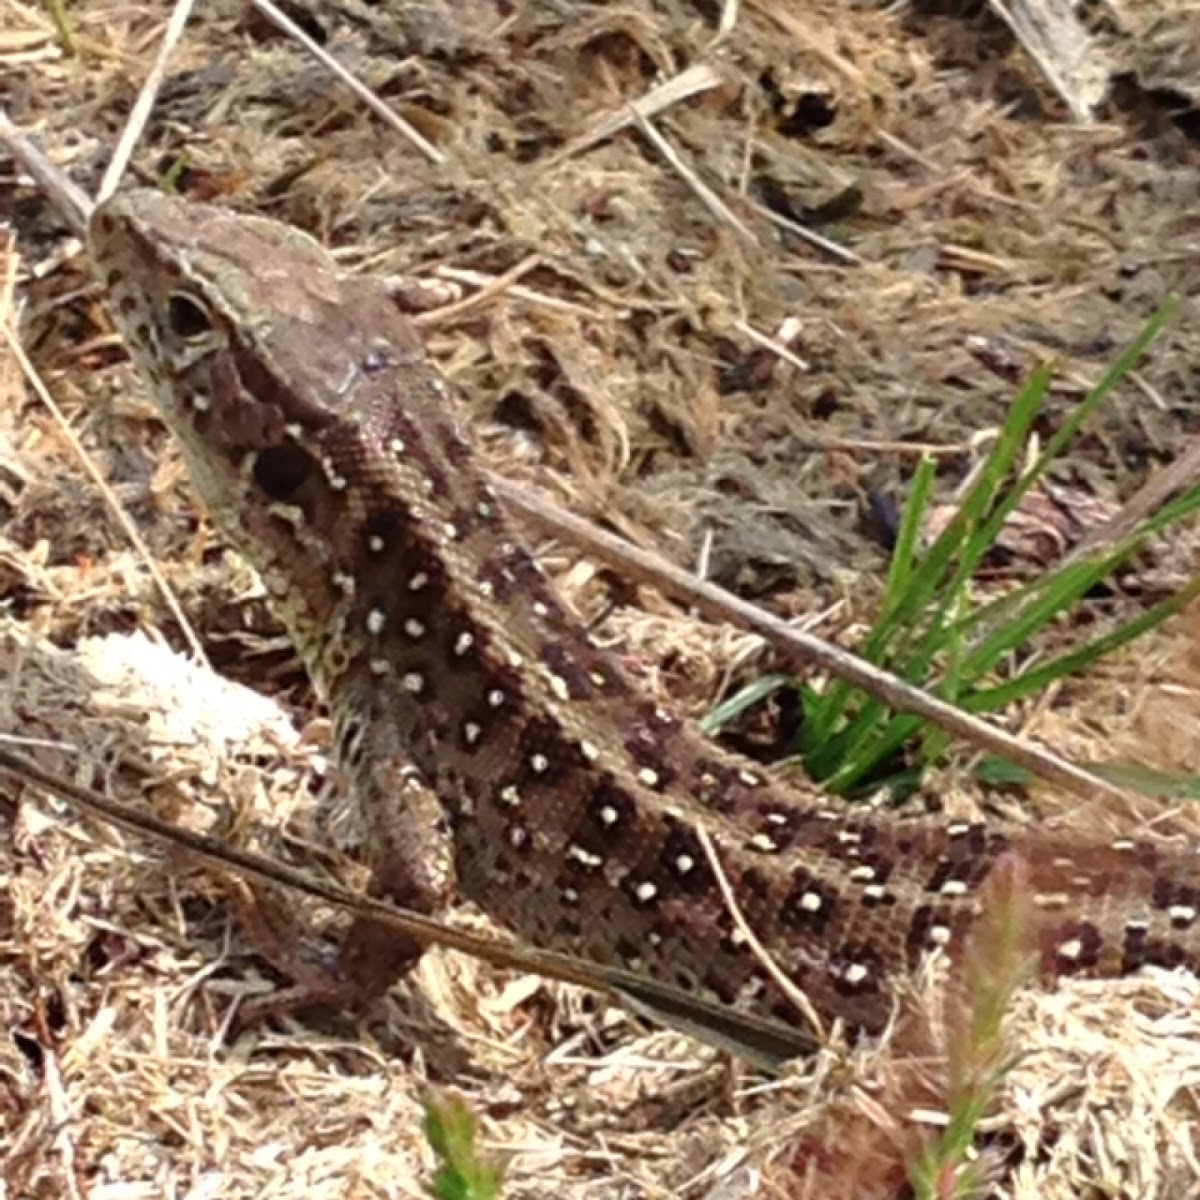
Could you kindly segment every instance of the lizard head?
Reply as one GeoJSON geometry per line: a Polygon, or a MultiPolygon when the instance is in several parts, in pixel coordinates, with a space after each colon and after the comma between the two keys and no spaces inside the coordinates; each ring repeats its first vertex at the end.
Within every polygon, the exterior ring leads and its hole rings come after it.
{"type": "MultiPolygon", "coordinates": [[[[109,311],[143,377],[151,384],[155,406],[183,449],[192,480],[220,530],[255,566],[318,679],[328,685],[349,654],[353,622],[377,622],[360,581],[393,572],[392,581],[435,579],[442,562],[427,533],[467,540],[495,508],[489,491],[470,461],[449,390],[423,360],[417,336],[377,281],[345,275],[312,237],[283,224],[140,189],[119,195],[98,206],[90,222],[88,247],[109,311]]],[[[434,602],[433,584],[418,593],[434,602]]]]}

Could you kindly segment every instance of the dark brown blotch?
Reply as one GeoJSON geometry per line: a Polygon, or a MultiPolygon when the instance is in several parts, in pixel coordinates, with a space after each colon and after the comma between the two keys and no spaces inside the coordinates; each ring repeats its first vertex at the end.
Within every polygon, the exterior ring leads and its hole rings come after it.
{"type": "Polygon", "coordinates": [[[803,867],[798,867],[792,873],[790,889],[780,908],[780,921],[787,927],[817,936],[821,935],[833,919],[839,905],[839,893],[803,867]]]}
{"type": "Polygon", "coordinates": [[[356,572],[360,582],[361,603],[365,609],[380,608],[388,614],[389,626],[414,616],[433,631],[448,628],[454,615],[447,603],[447,579],[444,563],[434,547],[415,533],[406,509],[394,502],[371,512],[363,521],[358,530],[356,572]]]}
{"type": "Polygon", "coordinates": [[[894,869],[895,863],[890,857],[881,851],[869,851],[860,855],[859,860],[862,865],[871,868],[872,872],[871,883],[883,884],[888,881],[894,869]]]}
{"type": "MultiPolygon", "coordinates": [[[[525,548],[506,543],[496,552],[488,556],[480,569],[479,578],[490,586],[493,596],[502,603],[508,603],[521,591],[528,593],[531,601],[541,591],[542,576],[525,548]]],[[[477,517],[477,523],[484,521],[487,517],[477,517]]]]}
{"type": "Polygon", "coordinates": [[[1178,906],[1193,908],[1200,908],[1200,889],[1183,884],[1163,876],[1159,876],[1154,881],[1152,888],[1152,903],[1155,908],[1162,910],[1178,906]]]}
{"type": "Polygon", "coordinates": [[[520,744],[520,764],[515,781],[518,788],[531,786],[552,787],[560,785],[569,779],[573,773],[585,767],[587,762],[578,743],[566,736],[560,724],[551,717],[536,716],[530,719],[521,731],[520,744]]]}
{"type": "Polygon", "coordinates": [[[803,831],[811,825],[814,818],[797,809],[781,807],[777,798],[758,802],[752,824],[760,840],[759,844],[765,849],[769,846],[772,853],[782,853],[793,847],[800,838],[803,831]]]}
{"type": "MultiPolygon", "coordinates": [[[[757,811],[762,812],[763,793],[761,788],[750,787],[741,779],[739,770],[726,764],[700,758],[693,767],[691,791],[705,807],[724,815],[737,816],[757,811]]],[[[778,804],[770,804],[771,809],[778,808],[778,804]]]]}
{"type": "Polygon", "coordinates": [[[482,713],[491,714],[492,720],[501,719],[512,720],[521,710],[524,698],[522,672],[517,668],[495,660],[487,653],[488,635],[479,630],[473,632],[475,652],[454,661],[473,672],[483,668],[483,677],[480,687],[478,704],[482,713]]]}
{"type": "Polygon", "coordinates": [[[1131,974],[1137,971],[1143,966],[1155,961],[1151,956],[1151,944],[1148,937],[1148,928],[1141,924],[1126,925],[1123,943],[1121,968],[1122,974],[1131,974]]]}
{"type": "Polygon", "coordinates": [[[572,841],[589,851],[607,855],[623,843],[627,844],[638,828],[638,807],[635,798],[620,786],[611,774],[605,773],[592,788],[587,800],[583,817],[574,831],[572,841]]]}
{"type": "Polygon", "coordinates": [[[1071,974],[1091,970],[1098,965],[1103,945],[1103,937],[1097,925],[1087,921],[1075,921],[1061,927],[1056,931],[1057,951],[1055,969],[1059,974],[1071,974]],[[1069,954],[1064,951],[1067,946],[1072,947],[1069,954]]]}
{"type": "MultiPolygon", "coordinates": [[[[574,943],[579,939],[582,933],[582,921],[578,915],[564,908],[559,911],[555,921],[554,930],[556,938],[561,942],[574,943]]],[[[562,903],[573,908],[579,900],[569,901],[564,897],[562,903]]]]}
{"type": "Polygon", "coordinates": [[[451,494],[449,478],[436,454],[431,453],[420,427],[406,412],[401,402],[393,402],[373,409],[364,419],[366,434],[375,444],[382,455],[400,465],[406,464],[417,467],[428,480],[428,494],[436,499],[443,500],[451,494]]]}
{"type": "Polygon", "coordinates": [[[831,956],[828,965],[829,972],[834,981],[834,990],[840,995],[847,997],[858,997],[881,993],[886,981],[885,961],[878,951],[864,943],[849,943],[837,948],[831,956]]]}
{"type": "Polygon", "coordinates": [[[372,556],[385,553],[404,541],[410,521],[409,512],[398,506],[391,506],[371,512],[361,525],[362,534],[368,553],[372,556]]]}
{"type": "Polygon", "coordinates": [[[577,662],[568,646],[557,642],[546,642],[540,650],[542,661],[553,674],[563,681],[570,700],[585,700],[593,694],[594,690],[588,671],[577,662]]]}
{"type": "Polygon", "coordinates": [[[945,854],[957,867],[954,877],[962,880],[972,886],[983,881],[989,873],[996,860],[1007,848],[1010,842],[1009,836],[1002,831],[988,828],[976,822],[964,835],[949,840],[945,854]]]}
{"type": "Polygon", "coordinates": [[[682,727],[683,723],[680,717],[656,705],[648,705],[644,714],[644,718],[648,726],[662,737],[669,737],[679,731],[682,727]]]}
{"type": "Polygon", "coordinates": [[[760,901],[768,898],[770,894],[770,882],[766,875],[754,867],[747,867],[738,875],[735,893],[742,896],[753,898],[760,901]]]}
{"type": "Polygon", "coordinates": [[[947,883],[960,879],[959,870],[959,865],[947,856],[942,856],[925,882],[925,890],[932,892],[940,892],[947,883]]]}
{"type": "Polygon", "coordinates": [[[905,938],[905,957],[910,967],[915,967],[924,955],[934,947],[933,932],[935,928],[952,929],[951,916],[945,908],[929,904],[918,907],[913,913],[905,938]]]}
{"type": "Polygon", "coordinates": [[[676,772],[669,761],[659,738],[651,728],[641,725],[632,729],[627,735],[624,742],[627,753],[639,769],[638,774],[640,782],[659,791],[669,788],[676,777],[676,772]]]}
{"type": "Polygon", "coordinates": [[[626,935],[622,935],[617,939],[614,949],[621,962],[625,964],[630,964],[640,959],[643,948],[640,943],[626,935]]]}
{"type": "Polygon", "coordinates": [[[1197,966],[1197,960],[1188,954],[1184,947],[1175,941],[1156,940],[1146,944],[1146,963],[1170,970],[1180,967],[1185,967],[1194,972],[1197,966]]]}
{"type": "Polygon", "coordinates": [[[458,507],[450,518],[450,522],[453,527],[455,540],[462,541],[466,540],[475,534],[486,522],[486,518],[480,516],[475,508],[458,507]]]}
{"type": "Polygon", "coordinates": [[[694,896],[702,895],[712,887],[714,880],[705,851],[697,835],[689,826],[670,819],[670,826],[664,839],[659,858],[662,884],[664,891],[694,896]]]}
{"type": "Polygon", "coordinates": [[[738,987],[730,973],[724,968],[725,964],[714,961],[707,963],[703,980],[705,987],[723,1003],[729,1005],[733,1004],[737,998],[738,992],[738,987]]]}

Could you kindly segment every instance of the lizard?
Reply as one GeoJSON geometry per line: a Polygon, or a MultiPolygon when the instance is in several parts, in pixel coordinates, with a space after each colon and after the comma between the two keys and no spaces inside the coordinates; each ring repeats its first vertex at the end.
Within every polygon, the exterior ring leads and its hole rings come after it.
{"type": "MultiPolygon", "coordinates": [[[[930,954],[957,955],[978,924],[998,862],[1019,860],[1030,899],[1029,951],[1041,976],[1130,974],[1146,964],[1200,971],[1200,860],[1193,846],[858,808],[797,782],[786,783],[706,738],[694,723],[658,705],[566,607],[524,544],[481,468],[453,388],[428,362],[412,324],[398,311],[382,281],[343,272],[315,239],[292,226],[144,188],[107,199],[91,215],[87,245],[105,302],[217,528],[252,564],[333,719],[332,741],[373,868],[371,892],[429,914],[464,896],[531,944],[623,968],[734,1009],[798,1024],[806,1012],[764,961],[764,950],[820,1017],[872,1035],[887,1026],[900,987],[930,954]],[[735,921],[726,887],[745,921],[735,921]]],[[[351,927],[340,967],[349,995],[376,996],[418,959],[419,945],[364,918],[351,927]]]]}

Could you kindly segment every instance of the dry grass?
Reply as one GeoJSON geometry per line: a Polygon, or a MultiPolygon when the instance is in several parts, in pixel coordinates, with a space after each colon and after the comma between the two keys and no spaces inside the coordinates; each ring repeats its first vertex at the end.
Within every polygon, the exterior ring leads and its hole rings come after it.
{"type": "MultiPolygon", "coordinates": [[[[501,7],[479,0],[379,6],[350,1],[313,8],[334,52],[441,152],[440,165],[374,117],[295,47],[231,3],[198,6],[132,158],[143,179],[185,163],[184,187],[309,226],[351,267],[393,275],[406,305],[468,301],[424,321],[429,350],[466,391],[489,463],[558,496],[787,614],[822,613],[821,631],[845,639],[868,614],[884,557],[858,522],[870,488],[902,496],[916,443],[958,448],[940,457],[947,489],[968,469],[972,437],[997,425],[1014,386],[997,365],[1061,356],[1060,413],[1172,287],[1186,295],[1182,317],[1063,470],[1069,481],[1108,502],[1125,498],[1192,433],[1197,268],[1194,129],[1128,81],[1094,126],[1075,126],[999,23],[977,16],[767,0],[712,7],[675,2],[501,7]],[[721,9],[735,22],[714,45],[721,9]]],[[[573,992],[434,953],[367,1028],[229,1031],[235,1002],[276,982],[238,915],[248,906],[240,885],[62,814],[4,784],[0,794],[0,1194],[21,1196],[419,1196],[430,1162],[419,1132],[422,1088],[450,1080],[480,1113],[487,1147],[508,1157],[512,1196],[894,1196],[916,1133],[934,1128],[945,1075],[937,1026],[916,1018],[884,1046],[834,1051],[767,1085],[672,1033],[650,1032],[573,992]],[[850,1160],[866,1144],[880,1169],[855,1176],[850,1160]]],[[[0,164],[0,214],[15,221],[22,257],[5,265],[0,305],[194,623],[216,668],[272,700],[186,667],[156,642],[184,645],[177,623],[56,426],[0,353],[0,728],[37,744],[48,762],[175,817],[318,868],[333,866],[314,805],[324,729],[251,578],[197,516],[183,470],[98,315],[81,258],[43,202],[0,164]]],[[[999,1197],[1133,1195],[1171,1200],[1200,1191],[1195,1145],[1200,1009],[1192,981],[1156,977],[1021,995],[1008,1036],[1020,1053],[982,1147],[999,1197]]],[[[81,57],[64,59],[44,11],[22,0],[0,0],[1,102],[85,188],[94,191],[167,19],[164,6],[85,0],[68,8],[81,57]]],[[[1198,676],[1193,619],[1031,714],[1046,740],[1081,758],[1114,754],[1195,772],[1198,676]]],[[[581,611],[609,616],[601,631],[665,698],[701,709],[727,676],[762,668],[755,639],[704,626],[643,589],[626,596],[565,550],[543,546],[544,560],[581,611]]],[[[1110,51],[1153,86],[1187,94],[1189,0],[1138,6],[1102,32],[1110,51]]],[[[1148,820],[1073,811],[1075,820],[1148,820]]]]}

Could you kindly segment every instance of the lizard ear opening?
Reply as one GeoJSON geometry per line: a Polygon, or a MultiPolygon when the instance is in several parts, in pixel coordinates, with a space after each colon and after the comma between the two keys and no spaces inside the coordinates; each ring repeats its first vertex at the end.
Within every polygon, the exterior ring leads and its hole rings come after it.
{"type": "Polygon", "coordinates": [[[213,328],[213,323],[206,308],[192,297],[184,293],[176,292],[169,297],[167,308],[167,319],[172,332],[184,341],[190,341],[208,334],[213,328]]]}
{"type": "Polygon", "coordinates": [[[302,485],[310,475],[313,462],[309,454],[298,446],[286,444],[264,449],[256,456],[253,467],[254,478],[258,485],[273,501],[287,501],[302,485]]]}

